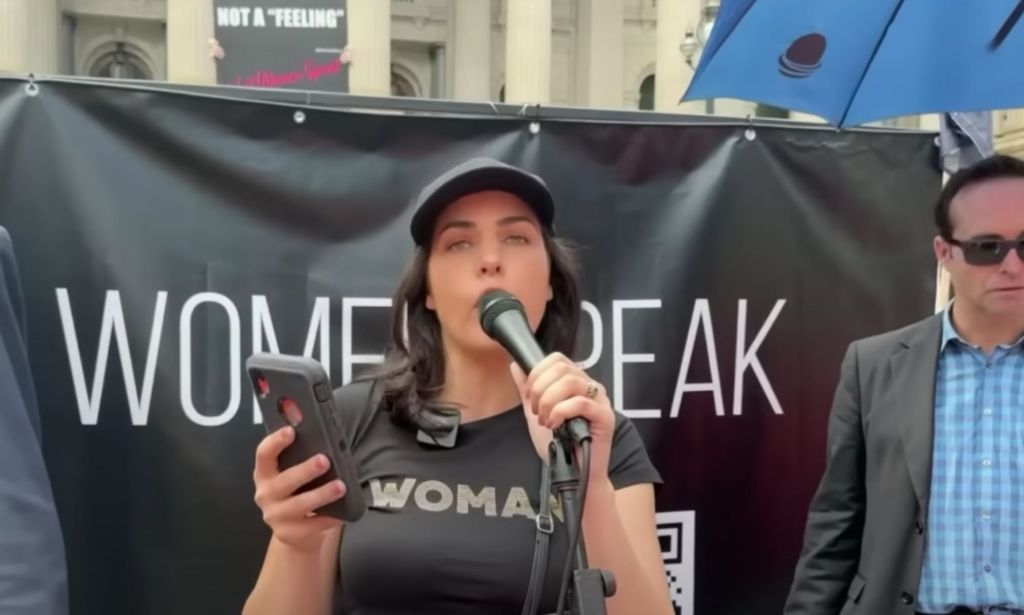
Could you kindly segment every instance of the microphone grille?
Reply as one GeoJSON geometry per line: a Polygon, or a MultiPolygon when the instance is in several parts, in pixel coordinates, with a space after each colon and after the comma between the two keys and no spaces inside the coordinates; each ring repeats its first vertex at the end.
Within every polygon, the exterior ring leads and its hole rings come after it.
{"type": "Polygon", "coordinates": [[[516,310],[525,317],[525,309],[519,300],[512,294],[502,290],[494,290],[486,293],[480,298],[478,306],[481,326],[485,333],[493,337],[493,325],[500,315],[510,310],[516,310]]]}

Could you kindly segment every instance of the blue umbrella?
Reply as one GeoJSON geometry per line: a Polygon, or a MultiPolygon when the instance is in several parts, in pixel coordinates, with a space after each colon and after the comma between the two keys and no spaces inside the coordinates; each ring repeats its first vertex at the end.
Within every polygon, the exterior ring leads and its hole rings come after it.
{"type": "Polygon", "coordinates": [[[1024,22],[1024,0],[723,0],[713,31],[684,100],[726,97],[765,103],[821,116],[837,126],[849,126],[896,116],[955,111],[977,111],[1024,106],[1024,22]]]}

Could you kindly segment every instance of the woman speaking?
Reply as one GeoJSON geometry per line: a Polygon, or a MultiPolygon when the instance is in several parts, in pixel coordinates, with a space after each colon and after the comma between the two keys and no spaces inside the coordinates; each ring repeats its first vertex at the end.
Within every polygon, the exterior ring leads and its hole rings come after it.
{"type": "Polygon", "coordinates": [[[555,612],[569,545],[562,512],[543,487],[553,430],[575,416],[587,419],[592,441],[581,530],[590,566],[614,573],[616,593],[605,601],[608,615],[667,615],[672,613],[656,530],[653,484],[661,481],[631,421],[612,409],[604,388],[570,360],[582,315],[578,266],[568,246],[553,233],[554,201],[541,178],[496,161],[475,158],[447,172],[422,190],[411,225],[415,256],[395,292],[391,347],[382,366],[372,377],[374,403],[339,406],[339,418],[359,468],[362,485],[329,484],[300,494],[297,489],[327,470],[327,460],[319,456],[279,473],[277,459],[295,435],[289,427],[266,436],[257,448],[254,473],[256,502],[272,532],[263,567],[244,608],[244,615],[521,614],[528,594],[536,594],[539,614],[555,612]],[[517,297],[546,357],[527,374],[511,361],[509,353],[483,331],[478,314],[479,298],[496,289],[517,297]],[[358,487],[369,501],[365,516],[352,524],[311,513],[358,487]],[[546,561],[534,563],[538,532],[551,533],[546,561]],[[453,416],[452,429],[439,435],[426,427],[453,416]],[[554,529],[541,522],[550,506],[554,529]]]}

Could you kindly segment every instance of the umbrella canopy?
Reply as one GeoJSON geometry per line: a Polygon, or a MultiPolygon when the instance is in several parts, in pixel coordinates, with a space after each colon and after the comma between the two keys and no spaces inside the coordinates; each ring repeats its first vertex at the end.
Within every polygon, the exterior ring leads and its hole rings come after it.
{"type": "Polygon", "coordinates": [[[914,114],[989,110],[1024,106],[1024,0],[723,0],[712,33],[684,100],[735,98],[778,106],[821,116],[838,126],[851,126],[885,118],[914,114]]]}

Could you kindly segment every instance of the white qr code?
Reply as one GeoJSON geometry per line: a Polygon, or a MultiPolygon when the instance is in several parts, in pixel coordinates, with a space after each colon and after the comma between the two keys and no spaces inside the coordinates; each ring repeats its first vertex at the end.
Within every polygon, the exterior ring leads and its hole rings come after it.
{"type": "Polygon", "coordinates": [[[680,615],[693,615],[694,593],[694,555],[695,511],[674,511],[657,513],[657,532],[662,552],[663,561],[675,614],[680,615]]]}

